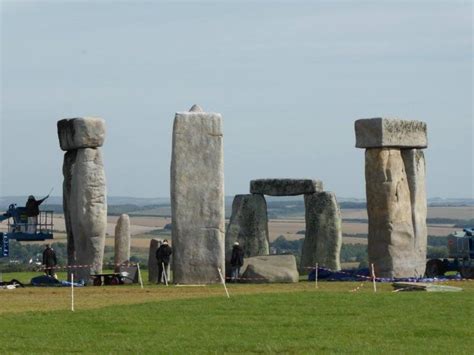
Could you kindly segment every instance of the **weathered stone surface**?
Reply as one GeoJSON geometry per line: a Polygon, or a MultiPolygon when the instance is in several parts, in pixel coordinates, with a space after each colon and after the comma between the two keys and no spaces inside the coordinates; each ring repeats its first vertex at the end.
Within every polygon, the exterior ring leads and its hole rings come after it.
{"type": "Polygon", "coordinates": [[[410,194],[412,218],[412,222],[414,230],[414,255],[415,259],[414,276],[423,276],[425,272],[427,252],[427,227],[426,223],[427,213],[427,203],[425,182],[426,174],[425,160],[423,151],[418,149],[403,149],[401,152],[404,163],[410,194]]]}
{"type": "Polygon", "coordinates": [[[115,228],[115,252],[114,259],[115,269],[117,272],[120,268],[120,265],[129,261],[130,257],[130,220],[128,214],[122,214],[117,221],[115,228]]]}
{"type": "MultiPolygon", "coordinates": [[[[75,265],[75,254],[74,239],[71,221],[70,208],[71,189],[72,175],[72,168],[76,159],[77,152],[78,151],[75,150],[66,152],[64,156],[63,167],[63,207],[65,223],[67,238],[67,261],[68,265],[75,265]]],[[[68,268],[68,278],[70,281],[70,275],[74,270],[68,268]]]]}
{"type": "Polygon", "coordinates": [[[87,148],[77,150],[75,162],[72,166],[71,175],[70,196],[67,198],[69,215],[74,241],[75,259],[76,264],[83,265],[87,265],[87,267],[78,268],[75,273],[77,279],[88,280],[90,274],[101,272],[103,259],[105,236],[107,224],[107,209],[106,186],[105,174],[102,159],[101,149],[96,149],[87,148]]]}
{"type": "Polygon", "coordinates": [[[224,270],[225,257],[224,252],[225,231],[224,196],[224,170],[223,147],[222,118],[220,114],[199,112],[183,112],[176,114],[174,122],[171,173],[172,234],[173,242],[173,270],[174,282],[178,284],[205,284],[219,282],[218,268],[224,270]]]}
{"type": "Polygon", "coordinates": [[[244,256],[249,257],[269,254],[269,236],[268,229],[267,206],[265,199],[262,195],[256,195],[249,194],[245,195],[236,195],[232,205],[232,213],[229,224],[227,228],[225,240],[226,260],[226,266],[230,261],[233,246],[235,242],[239,242],[244,251],[244,256]]]}
{"type": "Polygon", "coordinates": [[[204,112],[202,108],[198,105],[197,104],[193,105],[190,109],[189,112],[204,112]]]}
{"type": "Polygon", "coordinates": [[[313,268],[317,262],[320,266],[328,268],[332,270],[340,270],[340,251],[342,243],[342,237],[341,214],[335,195],[331,192],[320,192],[322,193],[308,194],[304,195],[305,207],[305,215],[306,231],[302,251],[300,269],[313,268]]]}
{"type": "Polygon", "coordinates": [[[80,118],[63,119],[57,122],[58,135],[61,149],[65,151],[83,148],[95,148],[100,147],[103,145],[105,138],[105,122],[102,118],[85,117],[80,118]]]}
{"type": "Polygon", "coordinates": [[[258,179],[250,181],[250,192],[253,194],[260,194],[274,196],[289,196],[313,193],[323,191],[323,185],[320,180],[302,179],[258,179]]]}
{"type": "Polygon", "coordinates": [[[299,275],[297,269],[295,256],[291,255],[269,255],[265,256],[258,256],[244,259],[244,264],[242,268],[244,270],[242,277],[243,281],[253,283],[269,283],[273,282],[284,283],[293,283],[299,281],[299,275]]]}
{"type": "Polygon", "coordinates": [[[427,126],[425,122],[385,118],[372,118],[370,119],[360,119],[355,122],[356,148],[376,148],[389,147],[412,148],[427,148],[427,126]]]}
{"type": "Polygon", "coordinates": [[[367,207],[369,222],[368,247],[369,262],[374,264],[377,277],[410,277],[415,276],[417,267],[417,259],[414,248],[415,240],[413,229],[410,192],[403,160],[399,149],[367,149],[365,155],[365,164],[367,207]]]}
{"type": "Polygon", "coordinates": [[[149,250],[148,265],[148,281],[154,283],[156,283],[158,278],[158,263],[156,257],[156,252],[160,245],[161,245],[162,241],[157,239],[151,239],[150,242],[149,250]]]}

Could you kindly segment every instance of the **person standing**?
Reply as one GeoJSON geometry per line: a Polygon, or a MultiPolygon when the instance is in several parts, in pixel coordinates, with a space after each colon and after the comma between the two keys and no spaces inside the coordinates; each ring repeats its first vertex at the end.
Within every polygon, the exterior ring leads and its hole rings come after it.
{"type": "Polygon", "coordinates": [[[51,248],[49,244],[47,244],[45,249],[43,252],[43,261],[42,263],[45,269],[45,274],[54,277],[55,275],[54,269],[57,264],[57,260],[55,251],[51,248]]]}
{"type": "Polygon", "coordinates": [[[240,273],[240,268],[243,266],[244,252],[242,248],[239,244],[239,242],[235,242],[233,246],[231,258],[231,281],[235,282],[238,280],[240,273]]]}
{"type": "Polygon", "coordinates": [[[156,252],[156,257],[158,264],[158,279],[157,284],[160,284],[162,280],[163,274],[163,272],[165,277],[167,282],[169,280],[168,275],[169,275],[168,270],[169,263],[170,261],[170,257],[172,253],[172,248],[168,245],[168,241],[165,239],[156,252]]]}
{"type": "Polygon", "coordinates": [[[39,206],[49,197],[49,195],[40,200],[36,200],[34,196],[30,195],[26,203],[25,207],[25,211],[26,215],[28,218],[28,222],[27,227],[26,229],[27,233],[36,233],[37,219],[38,216],[40,212],[39,210],[39,206]]]}

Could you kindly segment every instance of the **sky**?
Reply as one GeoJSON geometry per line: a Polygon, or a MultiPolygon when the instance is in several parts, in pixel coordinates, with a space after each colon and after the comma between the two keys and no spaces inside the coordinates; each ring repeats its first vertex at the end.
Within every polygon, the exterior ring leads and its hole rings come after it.
{"type": "Polygon", "coordinates": [[[249,192],[250,179],[277,177],[322,179],[325,189],[341,197],[365,198],[364,151],[355,147],[354,121],[360,118],[387,117],[421,120],[427,122],[429,146],[426,151],[428,197],[458,198],[474,196],[473,177],[473,6],[471,1],[316,1],[309,2],[235,1],[204,2],[112,1],[1,1],[1,20],[0,196],[33,194],[44,195],[54,186],[54,196],[62,193],[62,152],[59,148],[56,127],[58,119],[88,116],[102,117],[106,120],[107,134],[103,151],[109,196],[168,197],[173,119],[176,112],[186,111],[194,104],[199,104],[205,111],[222,113],[224,122],[225,187],[227,196],[249,192]]]}

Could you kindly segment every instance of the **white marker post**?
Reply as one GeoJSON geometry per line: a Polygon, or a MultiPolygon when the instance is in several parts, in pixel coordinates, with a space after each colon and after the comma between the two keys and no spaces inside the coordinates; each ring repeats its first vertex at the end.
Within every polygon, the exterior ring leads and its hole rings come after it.
{"type": "Polygon", "coordinates": [[[74,312],[74,275],[75,274],[71,273],[71,311],[74,312]]]}
{"type": "Polygon", "coordinates": [[[143,283],[142,277],[141,275],[140,266],[138,262],[137,264],[137,268],[139,281],[141,286],[141,290],[142,289],[144,288],[143,283]]]}
{"type": "Polygon", "coordinates": [[[376,280],[374,268],[374,264],[372,262],[371,267],[371,271],[373,283],[373,288],[374,292],[377,292],[376,285],[376,280]]]}
{"type": "Polygon", "coordinates": [[[167,269],[165,267],[164,263],[162,263],[163,272],[164,282],[165,280],[165,285],[168,286],[168,282],[167,269]]]}
{"type": "Polygon", "coordinates": [[[223,284],[227,297],[228,298],[230,298],[230,296],[227,289],[224,277],[223,276],[220,268],[218,268],[219,275],[221,279],[222,284],[223,284]]]}
{"type": "Polygon", "coordinates": [[[316,263],[315,268],[315,288],[318,288],[318,263],[316,263]]]}

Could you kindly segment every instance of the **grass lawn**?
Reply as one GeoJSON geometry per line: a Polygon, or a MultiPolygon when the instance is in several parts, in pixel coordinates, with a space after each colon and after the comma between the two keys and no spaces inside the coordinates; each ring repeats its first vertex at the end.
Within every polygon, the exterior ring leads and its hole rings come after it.
{"type": "Polygon", "coordinates": [[[301,282],[297,284],[248,285],[229,285],[230,299],[226,299],[222,286],[196,287],[170,287],[147,285],[143,290],[136,286],[86,287],[76,289],[76,312],[69,311],[69,288],[27,288],[0,292],[0,343],[2,353],[57,353],[72,352],[95,353],[272,353],[329,353],[334,352],[383,353],[471,353],[474,346],[472,331],[474,327],[474,282],[454,282],[450,284],[465,288],[461,293],[392,293],[390,284],[379,285],[379,293],[373,294],[370,282],[356,293],[347,292],[359,284],[343,282],[321,282],[317,290],[312,283],[301,282]]]}

